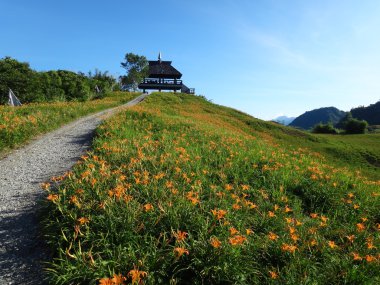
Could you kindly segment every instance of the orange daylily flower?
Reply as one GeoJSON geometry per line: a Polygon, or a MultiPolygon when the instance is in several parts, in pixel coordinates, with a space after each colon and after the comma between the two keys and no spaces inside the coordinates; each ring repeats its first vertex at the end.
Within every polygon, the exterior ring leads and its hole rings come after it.
{"type": "Polygon", "coordinates": [[[358,261],[362,260],[362,257],[357,253],[353,252],[352,255],[353,253],[353,259],[358,261]]]}
{"type": "Polygon", "coordinates": [[[293,222],[293,219],[291,218],[285,217],[285,221],[289,224],[293,222]]]}
{"type": "Polygon", "coordinates": [[[369,237],[371,238],[367,238],[367,248],[370,249],[376,249],[376,248],[373,244],[373,238],[369,237]]]}
{"type": "Polygon", "coordinates": [[[113,281],[109,278],[103,278],[99,280],[99,285],[114,285],[113,281]]]}
{"type": "Polygon", "coordinates": [[[210,243],[214,248],[218,248],[220,247],[222,243],[221,242],[218,238],[214,237],[212,239],[211,237],[210,243]]]}
{"type": "Polygon", "coordinates": [[[376,257],[372,255],[366,255],[365,257],[366,261],[370,263],[371,262],[376,261],[376,257]]]}
{"type": "Polygon", "coordinates": [[[179,243],[180,242],[181,242],[185,240],[187,235],[188,235],[188,233],[183,231],[178,230],[178,231],[174,233],[174,235],[179,243]]]}
{"type": "Polygon", "coordinates": [[[114,274],[112,280],[113,283],[111,284],[118,285],[123,285],[125,280],[126,280],[126,277],[125,277],[120,274],[118,275],[114,274]]]}
{"type": "Polygon", "coordinates": [[[50,183],[41,183],[41,188],[45,190],[49,190],[50,186],[50,183]]]}
{"type": "Polygon", "coordinates": [[[246,234],[249,235],[253,234],[254,232],[254,231],[250,229],[246,229],[246,234]]]}
{"type": "Polygon", "coordinates": [[[365,230],[365,225],[362,223],[357,223],[356,225],[358,233],[359,232],[361,232],[365,230]]]}
{"type": "Polygon", "coordinates": [[[329,247],[333,249],[338,247],[335,243],[334,241],[328,241],[328,243],[329,247]]]}
{"type": "Polygon", "coordinates": [[[281,248],[283,251],[287,251],[293,253],[294,253],[297,248],[297,246],[284,243],[283,243],[281,248]]]}
{"type": "Polygon", "coordinates": [[[89,222],[89,219],[85,217],[82,217],[77,220],[80,224],[81,225],[85,224],[89,222]]]}
{"type": "Polygon", "coordinates": [[[292,227],[289,227],[289,233],[292,234],[296,233],[296,228],[292,227]]]}
{"type": "Polygon", "coordinates": [[[241,185],[242,189],[242,190],[246,191],[244,190],[249,190],[250,186],[248,185],[241,185]]]}
{"type": "Polygon", "coordinates": [[[250,209],[254,209],[257,208],[257,205],[251,202],[252,201],[247,201],[246,204],[250,209]]]}
{"type": "Polygon", "coordinates": [[[234,203],[232,207],[234,210],[238,210],[242,208],[241,205],[240,205],[236,203],[235,204],[234,203]]]}
{"type": "Polygon", "coordinates": [[[277,279],[279,277],[278,273],[277,273],[274,271],[269,271],[269,276],[270,274],[271,279],[277,279]]]}
{"type": "Polygon", "coordinates": [[[285,213],[293,212],[291,211],[293,210],[289,207],[288,206],[287,204],[285,207],[285,213]]]}
{"type": "Polygon", "coordinates": [[[220,210],[214,209],[210,211],[212,212],[212,214],[218,219],[216,220],[220,220],[224,218],[227,213],[227,211],[226,210],[218,209],[220,210]]]}
{"type": "Polygon", "coordinates": [[[345,237],[351,242],[352,244],[355,238],[355,235],[350,235],[345,237]]]}
{"type": "Polygon", "coordinates": [[[233,227],[232,226],[229,230],[231,236],[235,235],[239,233],[240,232],[233,227]]]}
{"type": "Polygon", "coordinates": [[[233,186],[229,184],[226,184],[225,186],[225,190],[230,191],[233,189],[233,186]]]}
{"type": "Polygon", "coordinates": [[[299,236],[295,234],[291,234],[291,238],[294,242],[298,242],[296,241],[299,240],[299,236]]]}
{"type": "Polygon", "coordinates": [[[174,252],[177,258],[181,257],[184,254],[189,255],[189,251],[187,249],[180,247],[178,247],[174,249],[174,252]]]}
{"type": "Polygon", "coordinates": [[[315,234],[317,232],[317,228],[313,227],[309,228],[308,232],[312,234],[315,234]]]}
{"type": "Polygon", "coordinates": [[[314,239],[313,239],[309,241],[309,245],[313,247],[313,246],[317,245],[317,241],[314,239]]]}
{"type": "Polygon", "coordinates": [[[229,239],[229,243],[234,246],[236,245],[240,245],[244,243],[245,240],[246,242],[246,237],[238,235],[235,236],[230,238],[229,239]]]}
{"type": "Polygon", "coordinates": [[[326,223],[328,219],[327,217],[322,215],[321,218],[322,222],[326,223]]]}
{"type": "Polygon", "coordinates": [[[272,232],[269,232],[268,237],[270,240],[276,240],[280,237],[278,235],[272,232]]]}
{"type": "Polygon", "coordinates": [[[58,200],[59,199],[59,195],[55,194],[50,194],[47,196],[47,200],[54,202],[58,200]]]}
{"type": "Polygon", "coordinates": [[[147,272],[138,270],[139,269],[132,269],[134,270],[130,270],[128,274],[128,277],[131,277],[132,281],[132,284],[140,284],[142,279],[147,276],[147,272]]]}
{"type": "Polygon", "coordinates": [[[154,208],[152,204],[148,203],[149,204],[145,204],[143,207],[146,213],[147,212],[153,210],[154,208]]]}

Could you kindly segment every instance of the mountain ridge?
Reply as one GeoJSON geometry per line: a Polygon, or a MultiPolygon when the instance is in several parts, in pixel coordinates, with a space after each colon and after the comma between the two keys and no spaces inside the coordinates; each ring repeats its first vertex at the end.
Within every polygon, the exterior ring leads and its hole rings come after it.
{"type": "Polygon", "coordinates": [[[293,120],[293,122],[289,124],[289,126],[296,127],[306,130],[310,129],[314,126],[319,123],[327,123],[331,122],[334,126],[337,123],[345,116],[346,112],[340,110],[335,107],[324,107],[316,109],[304,113],[293,120]]]}

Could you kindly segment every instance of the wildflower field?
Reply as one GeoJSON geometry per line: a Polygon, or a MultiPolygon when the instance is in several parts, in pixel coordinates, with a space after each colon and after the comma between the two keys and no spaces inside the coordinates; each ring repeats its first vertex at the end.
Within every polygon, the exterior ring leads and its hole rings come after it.
{"type": "Polygon", "coordinates": [[[84,102],[67,102],[45,103],[36,103],[26,104],[20,107],[0,106],[0,154],[4,151],[18,146],[24,143],[30,139],[40,134],[48,132],[61,126],[82,116],[125,103],[137,96],[135,93],[115,92],[110,95],[102,99],[84,102]]]}
{"type": "Polygon", "coordinates": [[[371,181],[355,172],[339,169],[329,164],[324,157],[305,148],[293,148],[280,142],[265,128],[277,128],[272,124],[263,122],[231,109],[215,105],[200,97],[192,95],[162,93],[149,96],[143,103],[109,119],[98,128],[92,151],[77,164],[73,170],[42,186],[47,192],[46,210],[42,221],[47,239],[56,256],[48,268],[52,284],[380,284],[380,181],[371,181]]]}

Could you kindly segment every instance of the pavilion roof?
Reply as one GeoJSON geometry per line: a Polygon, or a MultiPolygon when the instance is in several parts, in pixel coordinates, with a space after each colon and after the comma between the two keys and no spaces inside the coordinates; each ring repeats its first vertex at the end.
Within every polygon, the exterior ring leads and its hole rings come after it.
{"type": "Polygon", "coordinates": [[[149,61],[149,77],[156,78],[167,78],[180,79],[183,75],[176,69],[171,65],[172,61],[164,61],[158,60],[156,61],[149,61]]]}

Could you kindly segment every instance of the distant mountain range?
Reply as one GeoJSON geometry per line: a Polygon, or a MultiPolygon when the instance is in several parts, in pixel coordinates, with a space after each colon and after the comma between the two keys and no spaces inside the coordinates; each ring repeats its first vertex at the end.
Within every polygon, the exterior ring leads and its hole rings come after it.
{"type": "MultiPolygon", "coordinates": [[[[330,122],[334,125],[337,125],[342,118],[346,116],[347,112],[342,111],[334,107],[325,107],[308,111],[301,115],[295,118],[294,117],[280,116],[272,120],[283,125],[287,125],[308,130],[312,128],[319,123],[323,123],[325,124],[330,122]]],[[[353,119],[354,118],[367,121],[369,125],[380,125],[380,101],[377,102],[366,107],[362,106],[355,108],[350,109],[353,119]]]]}
{"type": "Polygon", "coordinates": [[[288,125],[296,118],[294,117],[280,116],[272,120],[275,122],[279,123],[283,125],[288,125]]]}
{"type": "Polygon", "coordinates": [[[301,128],[307,130],[313,128],[316,124],[321,123],[325,124],[330,122],[334,125],[338,123],[346,114],[346,112],[340,110],[334,107],[325,107],[306,112],[293,120],[289,125],[295,127],[301,128]]]}

